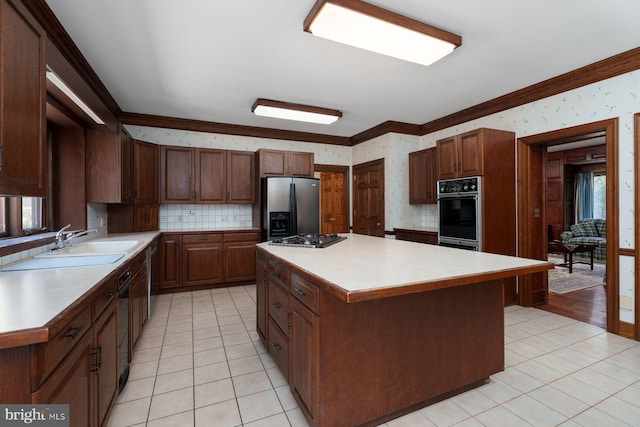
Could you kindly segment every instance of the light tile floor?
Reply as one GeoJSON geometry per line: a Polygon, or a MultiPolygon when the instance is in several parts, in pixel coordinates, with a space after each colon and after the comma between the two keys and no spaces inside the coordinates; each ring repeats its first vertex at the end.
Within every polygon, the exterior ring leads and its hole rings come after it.
{"type": "MultiPolygon", "coordinates": [[[[154,297],[151,315],[133,357],[129,382],[114,406],[108,425],[112,427],[136,426],[159,427],[307,426],[306,422],[278,369],[260,341],[255,329],[255,285],[158,296],[154,297]]],[[[418,426],[640,426],[640,343],[607,333],[596,327],[536,309],[513,306],[505,309],[505,371],[492,376],[488,384],[386,423],[385,427],[418,426]]]]}

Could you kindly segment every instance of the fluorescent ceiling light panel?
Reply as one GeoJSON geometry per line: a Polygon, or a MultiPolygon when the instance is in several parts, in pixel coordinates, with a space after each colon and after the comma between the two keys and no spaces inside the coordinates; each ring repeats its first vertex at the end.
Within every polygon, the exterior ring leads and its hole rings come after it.
{"type": "Polygon", "coordinates": [[[283,102],[264,99],[257,99],[252,108],[252,112],[257,115],[275,118],[300,121],[323,124],[331,124],[338,120],[342,115],[341,111],[336,110],[283,102]]]}
{"type": "Polygon", "coordinates": [[[65,82],[58,77],[53,71],[47,70],[46,75],[47,79],[53,83],[57,87],[75,104],[80,108],[93,120],[98,124],[103,125],[105,124],[103,120],[87,105],[67,86],[65,82]]]}
{"type": "Polygon", "coordinates": [[[424,65],[429,65],[447,55],[463,43],[460,36],[401,15],[358,0],[318,0],[304,22],[304,30],[317,36],[389,56],[424,65]]]}

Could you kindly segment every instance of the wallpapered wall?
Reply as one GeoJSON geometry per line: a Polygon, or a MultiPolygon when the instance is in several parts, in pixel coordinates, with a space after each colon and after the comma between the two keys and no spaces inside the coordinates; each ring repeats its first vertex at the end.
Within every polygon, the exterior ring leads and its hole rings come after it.
{"type": "MultiPolygon", "coordinates": [[[[436,210],[434,205],[414,206],[408,204],[408,153],[435,146],[435,140],[483,127],[513,131],[520,137],[617,117],[619,121],[619,205],[620,245],[624,248],[634,248],[634,167],[633,114],[640,111],[640,71],[636,71],[475,120],[421,137],[397,134],[387,134],[353,147],[349,147],[205,133],[134,126],[126,126],[133,138],[161,144],[253,151],[263,147],[287,150],[314,151],[316,164],[353,165],[381,158],[385,158],[385,229],[390,231],[393,227],[436,226],[436,210]]],[[[634,298],[633,258],[622,256],[620,260],[620,294],[634,298]]],[[[634,323],[633,310],[620,309],[620,320],[634,323]]]]}
{"type": "MultiPolygon", "coordinates": [[[[408,189],[408,152],[431,147],[440,139],[482,127],[486,127],[512,131],[519,137],[541,133],[617,117],[619,121],[619,175],[618,179],[620,243],[621,248],[634,248],[634,114],[640,112],[640,70],[629,73],[475,120],[421,137],[391,134],[354,146],[353,158],[355,164],[379,158],[383,151],[386,155],[385,171],[387,230],[394,226],[430,225],[436,212],[432,206],[416,207],[408,206],[408,191],[392,191],[398,188],[408,189]],[[383,150],[378,145],[384,146],[383,150]]],[[[620,296],[634,297],[634,265],[632,257],[620,256],[620,296]]],[[[634,311],[620,308],[620,320],[634,324],[634,311]]]]}

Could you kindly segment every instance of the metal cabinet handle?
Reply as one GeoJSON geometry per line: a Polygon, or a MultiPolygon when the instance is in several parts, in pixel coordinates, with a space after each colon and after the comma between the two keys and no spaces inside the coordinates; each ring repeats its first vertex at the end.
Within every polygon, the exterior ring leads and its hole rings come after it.
{"type": "Polygon", "coordinates": [[[278,352],[282,349],[280,345],[277,343],[275,344],[273,344],[272,347],[276,352],[278,352]]]}
{"type": "Polygon", "coordinates": [[[271,270],[272,277],[273,276],[277,278],[281,277],[280,276],[279,272],[276,270],[271,270]]]}
{"type": "Polygon", "coordinates": [[[277,309],[279,309],[283,306],[278,302],[274,303],[273,302],[273,306],[277,309]]]}
{"type": "Polygon", "coordinates": [[[116,294],[112,291],[110,292],[105,295],[105,298],[110,298],[114,296],[116,294]]]}
{"type": "Polygon", "coordinates": [[[75,339],[83,328],[84,328],[84,325],[83,325],[76,327],[72,327],[68,335],[67,336],[68,338],[75,339]]]}
{"type": "Polygon", "coordinates": [[[303,289],[298,288],[296,288],[294,289],[297,294],[301,296],[305,296],[306,294],[303,289]]]}

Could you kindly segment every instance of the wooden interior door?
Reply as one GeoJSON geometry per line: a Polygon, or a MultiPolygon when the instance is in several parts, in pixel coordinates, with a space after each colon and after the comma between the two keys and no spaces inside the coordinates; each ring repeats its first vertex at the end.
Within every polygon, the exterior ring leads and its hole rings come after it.
{"type": "Polygon", "coordinates": [[[353,229],[354,233],[364,234],[373,236],[384,237],[385,216],[384,207],[384,159],[381,159],[354,166],[353,171],[354,200],[353,204],[354,208],[353,217],[354,224],[353,229]]]}
{"type": "Polygon", "coordinates": [[[345,203],[344,197],[345,193],[345,175],[342,173],[328,172],[323,172],[320,177],[321,181],[321,233],[344,233],[349,231],[345,213],[348,209],[345,203]]]}

